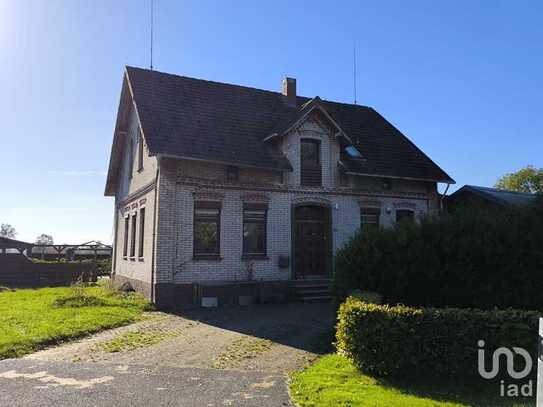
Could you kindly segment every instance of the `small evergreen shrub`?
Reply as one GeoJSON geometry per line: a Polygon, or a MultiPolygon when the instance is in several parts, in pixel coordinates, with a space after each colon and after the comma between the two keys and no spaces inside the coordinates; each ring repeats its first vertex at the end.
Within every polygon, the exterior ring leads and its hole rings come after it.
{"type": "MultiPolygon", "coordinates": [[[[486,357],[490,358],[495,349],[502,346],[510,348],[514,346],[526,349],[532,356],[535,365],[537,350],[538,319],[542,313],[531,311],[509,310],[498,310],[415,308],[372,304],[350,297],[340,306],[336,336],[336,344],[338,351],[348,357],[360,369],[375,376],[398,378],[415,377],[470,378],[478,375],[477,360],[479,339],[485,341],[486,357]]],[[[518,370],[522,370],[523,364],[518,370]]]]}

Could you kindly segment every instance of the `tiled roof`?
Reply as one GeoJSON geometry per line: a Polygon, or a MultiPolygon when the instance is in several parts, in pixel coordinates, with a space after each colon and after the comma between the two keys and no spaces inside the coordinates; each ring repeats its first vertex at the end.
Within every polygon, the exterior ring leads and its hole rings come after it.
{"type": "Polygon", "coordinates": [[[471,185],[466,185],[461,188],[449,196],[447,199],[452,201],[462,194],[467,193],[472,193],[482,198],[502,206],[520,206],[529,204],[535,201],[537,194],[519,192],[471,185]]]}
{"type": "MultiPolygon", "coordinates": [[[[282,93],[196,79],[138,68],[126,67],[127,75],[143,130],[151,154],[158,154],[282,170],[291,170],[290,164],[272,143],[262,141],[303,114],[304,106],[311,98],[297,97],[297,106],[287,106],[282,93]]],[[[363,155],[364,161],[344,159],[344,164],[348,171],[374,175],[423,179],[446,182],[455,182],[399,131],[372,108],[358,105],[338,103],[319,99],[320,104],[353,142],[363,155]]]]}

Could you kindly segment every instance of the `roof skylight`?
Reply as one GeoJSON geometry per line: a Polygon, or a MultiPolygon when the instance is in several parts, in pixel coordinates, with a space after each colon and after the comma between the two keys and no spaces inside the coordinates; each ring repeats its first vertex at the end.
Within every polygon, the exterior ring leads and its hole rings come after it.
{"type": "Polygon", "coordinates": [[[351,145],[350,145],[345,148],[345,152],[352,158],[359,159],[363,158],[362,155],[358,149],[351,145]]]}

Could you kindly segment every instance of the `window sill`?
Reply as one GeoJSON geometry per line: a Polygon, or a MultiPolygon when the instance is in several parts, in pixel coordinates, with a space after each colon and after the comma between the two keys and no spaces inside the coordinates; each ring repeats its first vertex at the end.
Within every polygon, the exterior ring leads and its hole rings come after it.
{"type": "Polygon", "coordinates": [[[219,255],[194,255],[192,259],[192,260],[197,261],[222,261],[222,257],[219,255]]]}
{"type": "Polygon", "coordinates": [[[130,259],[129,257],[130,261],[135,261],[136,260],[135,257],[130,257],[130,259]]]}
{"type": "Polygon", "coordinates": [[[255,254],[244,254],[246,255],[242,255],[241,259],[244,260],[269,260],[269,258],[267,255],[261,254],[263,255],[255,254]]]}
{"type": "Polygon", "coordinates": [[[142,168],[140,168],[136,171],[139,173],[143,172],[144,170],[143,166],[142,168]]]}
{"type": "Polygon", "coordinates": [[[139,257],[138,260],[140,262],[144,262],[144,257],[139,257]]]}
{"type": "Polygon", "coordinates": [[[128,260],[128,257],[127,256],[123,256],[123,260],[128,260]]]}

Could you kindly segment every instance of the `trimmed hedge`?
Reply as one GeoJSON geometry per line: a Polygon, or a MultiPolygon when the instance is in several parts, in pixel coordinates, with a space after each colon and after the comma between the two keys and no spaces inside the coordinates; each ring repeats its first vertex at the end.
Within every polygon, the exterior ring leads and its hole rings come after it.
{"type": "Polygon", "coordinates": [[[363,231],[352,238],[336,255],[333,282],[337,297],[341,301],[355,289],[376,292],[382,295],[385,303],[415,306],[490,308],[543,309],[543,203],[531,207],[515,208],[499,210],[468,208],[461,209],[452,214],[421,219],[420,224],[400,223],[393,228],[363,231]]]}
{"type": "Polygon", "coordinates": [[[542,314],[534,311],[502,310],[485,311],[473,309],[457,309],[415,308],[372,304],[350,297],[340,306],[336,336],[336,344],[338,351],[348,357],[358,367],[365,372],[383,377],[427,377],[464,378],[478,375],[477,365],[478,343],[481,339],[485,341],[486,357],[491,357],[494,350],[501,346],[510,347],[515,346],[524,348],[532,355],[535,367],[537,351],[538,319],[542,314]]]}

